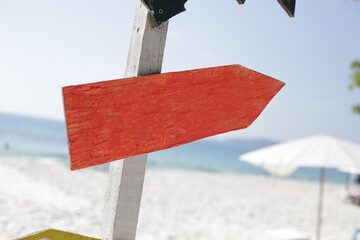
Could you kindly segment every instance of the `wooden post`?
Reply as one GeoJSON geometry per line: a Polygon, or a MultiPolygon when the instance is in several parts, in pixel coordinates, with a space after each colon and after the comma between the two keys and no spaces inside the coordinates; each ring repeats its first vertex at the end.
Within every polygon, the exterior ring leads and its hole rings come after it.
{"type": "Polygon", "coordinates": [[[325,168],[321,168],[320,171],[320,178],[319,191],[318,208],[317,224],[316,233],[316,240],[320,240],[321,239],[321,235],[322,217],[323,197],[324,187],[325,172],[325,168]]]}
{"type": "MultiPolygon", "coordinates": [[[[104,240],[135,240],[138,217],[141,200],[145,170],[146,170],[147,154],[137,156],[128,158],[111,163],[110,168],[107,192],[104,205],[103,222],[102,232],[104,240]]],[[[161,71],[164,50],[168,25],[167,21],[157,28],[153,19],[148,10],[142,2],[138,0],[129,52],[125,74],[125,77],[141,76],[160,73],[161,71]]]]}

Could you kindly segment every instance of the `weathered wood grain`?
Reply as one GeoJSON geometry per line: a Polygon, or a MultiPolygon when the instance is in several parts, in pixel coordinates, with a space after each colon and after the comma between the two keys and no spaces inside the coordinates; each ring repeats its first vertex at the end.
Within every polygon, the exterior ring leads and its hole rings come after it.
{"type": "Polygon", "coordinates": [[[100,239],[88,237],[76,234],[52,229],[47,229],[49,230],[46,230],[29,235],[28,236],[16,239],[17,240],[100,240],[100,239]]]}
{"type": "MultiPolygon", "coordinates": [[[[102,236],[104,240],[135,240],[143,186],[147,160],[147,154],[140,155],[115,161],[110,163],[108,184],[105,197],[104,204],[102,232],[102,236]]],[[[141,76],[160,73],[162,64],[165,45],[168,26],[168,22],[164,22],[160,27],[156,27],[155,21],[141,0],[138,0],[136,8],[134,23],[125,73],[125,77],[141,76]]]]}
{"type": "Polygon", "coordinates": [[[285,84],[272,78],[238,65],[228,66],[162,74],[135,78],[131,78],[67,87],[63,88],[64,101],[72,169],[78,169],[108,162],[122,158],[173,147],[224,132],[246,128],[253,122],[273,97],[281,88],[285,84]]]}

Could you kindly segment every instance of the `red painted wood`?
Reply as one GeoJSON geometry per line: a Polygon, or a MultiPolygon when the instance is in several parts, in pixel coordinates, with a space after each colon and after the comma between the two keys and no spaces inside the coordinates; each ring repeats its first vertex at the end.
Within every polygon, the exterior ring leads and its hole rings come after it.
{"type": "Polygon", "coordinates": [[[74,170],[100,164],[132,156],[173,147],[217,134],[248,127],[258,116],[279,90],[283,87],[284,83],[239,65],[227,66],[130,78],[73,86],[64,87],[63,91],[65,111],[72,169],[74,170]]]}

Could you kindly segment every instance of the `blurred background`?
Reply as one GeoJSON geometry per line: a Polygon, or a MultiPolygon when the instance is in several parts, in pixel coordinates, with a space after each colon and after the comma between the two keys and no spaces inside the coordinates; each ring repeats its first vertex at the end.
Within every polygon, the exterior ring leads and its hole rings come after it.
{"type": "MultiPolygon", "coordinates": [[[[149,165],[154,166],[171,166],[212,171],[238,171],[263,172],[236,160],[239,154],[275,143],[316,134],[325,134],[360,143],[359,115],[353,113],[350,107],[359,102],[359,88],[349,92],[353,71],[350,66],[360,55],[358,24],[360,20],[360,3],[353,1],[299,1],[296,5],[295,17],[291,20],[276,1],[248,1],[243,6],[234,1],[222,2],[198,0],[186,2],[187,11],[174,17],[170,22],[163,65],[163,72],[168,72],[232,64],[240,64],[285,82],[285,86],[252,125],[248,129],[227,133],[181,147],[151,154],[149,165]],[[164,160],[170,158],[171,162],[164,160]]],[[[63,159],[67,158],[67,146],[61,90],[63,86],[122,78],[125,68],[135,7],[135,1],[47,1],[0,1],[0,77],[1,81],[0,96],[0,153],[56,155],[63,159]]],[[[304,176],[300,169],[297,177],[313,178],[316,176],[304,176]]]]}
{"type": "MultiPolygon", "coordinates": [[[[301,0],[296,3],[295,18],[291,19],[275,0],[248,0],[241,6],[234,0],[224,1],[189,0],[186,4],[186,11],[171,19],[167,37],[162,72],[169,72],[233,64],[239,64],[285,82],[286,86],[278,93],[259,117],[248,129],[226,133],[181,146],[149,154],[148,167],[155,170],[174,170],[232,175],[252,175],[269,177],[270,173],[258,167],[238,160],[239,155],[277,143],[318,134],[326,134],[360,144],[360,116],[351,108],[360,103],[359,78],[360,65],[355,62],[360,59],[360,2],[350,0],[326,1],[301,0]],[[353,90],[348,87],[355,82],[353,90]]],[[[134,0],[108,0],[104,1],[90,0],[65,1],[45,0],[15,0],[0,2],[0,158],[44,157],[69,165],[69,159],[61,89],[63,86],[123,78],[136,4],[134,0]]],[[[315,168],[300,168],[288,177],[293,180],[318,181],[320,171],[315,168]]],[[[325,182],[339,186],[336,191],[342,188],[348,179],[348,174],[334,169],[328,169],[325,182]]],[[[356,225],[360,227],[360,219],[354,215],[350,218],[358,220],[339,237],[329,230],[327,239],[350,239],[356,225]]],[[[19,233],[15,226],[10,227],[3,224],[4,231],[19,233]]],[[[95,166],[95,170],[106,171],[109,165],[95,166]]],[[[2,213],[4,222],[8,222],[7,214],[2,213]]],[[[169,234],[158,239],[172,239],[169,234]]],[[[256,235],[242,239],[259,239],[256,235]]],[[[306,226],[300,225],[300,230],[307,230],[306,226]]],[[[143,239],[150,235],[140,233],[143,239]]],[[[3,209],[9,207],[3,202],[3,209]]],[[[293,222],[293,227],[300,224],[293,222]]]]}

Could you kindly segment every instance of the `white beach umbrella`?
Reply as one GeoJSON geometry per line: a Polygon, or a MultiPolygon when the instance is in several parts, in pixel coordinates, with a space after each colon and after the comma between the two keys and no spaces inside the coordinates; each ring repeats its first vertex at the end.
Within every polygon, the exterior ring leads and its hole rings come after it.
{"type": "Polygon", "coordinates": [[[350,169],[360,169],[360,145],[339,139],[326,135],[319,135],[286,142],[274,145],[247,153],[239,156],[239,159],[263,168],[273,174],[280,176],[288,176],[298,168],[301,167],[312,167],[321,168],[319,194],[318,220],[317,227],[316,239],[319,240],[321,231],[321,218],[323,191],[323,187],[325,168],[350,169]]]}
{"type": "Polygon", "coordinates": [[[340,168],[339,171],[346,173],[352,174],[356,174],[359,175],[360,173],[360,168],[340,168]]]}

